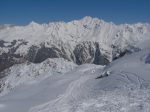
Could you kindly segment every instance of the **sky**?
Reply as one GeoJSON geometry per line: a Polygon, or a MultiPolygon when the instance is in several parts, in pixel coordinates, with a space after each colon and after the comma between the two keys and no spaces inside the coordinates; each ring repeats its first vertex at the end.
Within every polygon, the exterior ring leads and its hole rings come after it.
{"type": "Polygon", "coordinates": [[[128,23],[130,24],[139,22],[150,23],[150,0],[0,0],[0,24],[10,24],[25,25],[33,21],[40,23],[46,23],[54,21],[64,21],[66,22],[77,19],[80,19],[86,16],[96,17],[108,22],[112,22],[116,24],[121,24],[128,23]]]}

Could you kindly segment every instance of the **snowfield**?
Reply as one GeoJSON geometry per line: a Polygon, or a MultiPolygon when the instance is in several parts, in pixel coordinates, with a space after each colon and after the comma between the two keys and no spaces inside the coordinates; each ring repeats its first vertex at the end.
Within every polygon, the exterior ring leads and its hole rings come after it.
{"type": "MultiPolygon", "coordinates": [[[[11,26],[0,27],[0,39],[11,42],[10,46],[13,45],[12,41],[15,39],[21,39],[30,40],[28,44],[24,44],[15,51],[15,53],[25,53],[30,45],[37,45],[41,42],[46,42],[47,40],[54,44],[58,44],[63,41],[65,44],[60,45],[59,47],[64,47],[71,49],[77,44],[86,40],[103,43],[99,45],[102,45],[95,48],[102,49],[101,52],[96,52],[94,56],[108,53],[110,57],[114,55],[112,54],[118,55],[122,54],[110,45],[116,45],[120,50],[128,48],[130,52],[125,54],[106,65],[99,65],[82,63],[82,65],[78,65],[72,60],[69,61],[62,57],[53,58],[49,58],[39,63],[34,63],[26,61],[19,64],[15,64],[1,72],[0,76],[0,112],[150,112],[150,40],[150,25],[140,23],[132,25],[115,25],[112,23],[107,23],[96,18],[86,17],[78,21],[74,21],[67,23],[62,22],[45,24],[40,25],[33,22],[26,26],[11,26]]],[[[77,55],[83,54],[80,58],[88,59],[90,59],[91,54],[87,54],[92,52],[91,47],[96,51],[93,43],[83,43],[82,53],[78,51],[77,55]],[[89,50],[89,52],[85,51],[89,50]]],[[[10,42],[4,42],[5,48],[2,41],[0,53],[6,53],[10,42]]],[[[48,46],[52,44],[45,44],[48,46]]]]}
{"type": "MultiPolygon", "coordinates": [[[[139,52],[134,53],[125,56],[113,62],[107,66],[102,66],[98,65],[88,64],[78,66],[74,66],[70,70],[62,73],[58,73],[57,70],[53,72],[53,76],[46,72],[47,76],[40,81],[38,77],[31,81],[27,80],[22,84],[17,85],[8,93],[0,97],[0,112],[150,112],[150,77],[149,73],[150,71],[149,67],[150,67],[149,63],[145,62],[146,57],[149,56],[150,50],[149,48],[144,48],[139,52]],[[98,76],[102,75],[108,71],[109,71],[108,76],[102,77],[98,76]]],[[[61,65],[70,66],[69,62],[61,65]]],[[[9,75],[7,77],[6,79],[9,79],[9,75]]],[[[25,77],[27,74],[24,74],[25,77]]]]}
{"type": "Polygon", "coordinates": [[[149,54],[150,50],[150,49],[145,49],[137,53],[133,53],[132,55],[128,55],[113,62],[109,65],[102,69],[98,68],[93,70],[96,71],[92,74],[91,72],[87,73],[85,78],[81,78],[71,84],[68,88],[65,93],[56,99],[44,104],[32,108],[30,112],[149,112],[150,110],[150,77],[149,72],[150,74],[150,68],[149,70],[150,65],[145,63],[145,60],[141,60],[144,54],[144,56],[149,54]],[[104,72],[105,71],[109,71],[110,73],[108,76],[96,79],[100,74],[104,72]]]}
{"type": "Polygon", "coordinates": [[[63,59],[64,58],[55,58],[53,59],[48,59],[43,62],[39,64],[27,63],[15,65],[12,67],[11,67],[5,71],[4,70],[4,74],[8,77],[5,77],[1,79],[1,83],[4,85],[1,85],[1,91],[2,91],[0,95],[6,94],[8,92],[12,89],[19,85],[26,83],[32,83],[30,84],[37,82],[46,78],[49,77],[55,73],[56,74],[60,74],[62,75],[67,72],[71,70],[75,67],[78,66],[73,63],[63,59]]]}

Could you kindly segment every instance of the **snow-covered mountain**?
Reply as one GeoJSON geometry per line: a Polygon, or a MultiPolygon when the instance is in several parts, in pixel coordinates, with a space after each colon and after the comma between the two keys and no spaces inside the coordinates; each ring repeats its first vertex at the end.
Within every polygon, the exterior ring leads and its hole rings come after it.
{"type": "Polygon", "coordinates": [[[97,64],[104,65],[119,57],[119,55],[123,56],[126,52],[130,52],[139,50],[136,44],[143,41],[149,39],[150,35],[150,24],[144,24],[140,23],[131,25],[128,24],[116,25],[112,23],[108,23],[104,21],[97,18],[85,17],[80,20],[75,20],[67,23],[63,22],[54,22],[46,24],[40,24],[32,22],[28,25],[24,26],[4,25],[0,27],[0,71],[1,71],[17,63],[21,63],[27,61],[33,62],[35,63],[39,63],[43,61],[48,58],[63,58],[74,62],[78,64],[91,63],[97,64]]]}
{"type": "Polygon", "coordinates": [[[60,75],[59,74],[63,75],[64,73],[68,72],[77,66],[77,65],[72,62],[67,61],[62,58],[54,58],[52,59],[48,59],[43,62],[39,64],[28,63],[18,64],[11,67],[3,71],[2,73],[4,76],[4,77],[0,79],[0,92],[1,90],[0,96],[1,96],[7,93],[17,86],[25,83],[32,82],[36,81],[38,79],[39,81],[48,77],[54,74],[60,75]]]}
{"type": "Polygon", "coordinates": [[[47,60],[40,64],[35,65],[31,64],[28,65],[24,64],[20,65],[21,70],[18,69],[19,65],[11,67],[8,73],[9,74],[5,79],[8,84],[15,85],[12,90],[9,90],[9,92],[0,97],[0,112],[111,112],[150,112],[150,76],[150,64],[148,60],[150,59],[150,46],[149,42],[140,45],[143,50],[125,56],[114,61],[110,64],[106,66],[97,65],[91,64],[84,64],[79,66],[67,61],[60,59],[56,59],[52,61],[54,59],[47,60]],[[62,65],[65,65],[65,68],[68,67],[70,68],[63,71],[66,71],[61,73],[56,72],[61,69],[62,65]],[[57,65],[59,69],[53,69],[53,62],[58,63],[57,65]],[[50,67],[46,62],[51,63],[50,67]],[[59,65],[60,61],[63,64],[59,65]],[[17,83],[23,80],[23,82],[17,83]],[[20,72],[18,77],[18,72],[20,72]],[[46,69],[49,68],[50,70],[46,69]]]}
{"type": "Polygon", "coordinates": [[[67,23],[63,22],[55,22],[47,24],[40,24],[33,22],[26,26],[4,25],[0,25],[0,112],[149,112],[150,110],[150,54],[150,24],[145,24],[139,23],[130,25],[128,24],[116,25],[112,23],[108,23],[97,18],[86,17],[82,19],[73,21],[67,23]]]}

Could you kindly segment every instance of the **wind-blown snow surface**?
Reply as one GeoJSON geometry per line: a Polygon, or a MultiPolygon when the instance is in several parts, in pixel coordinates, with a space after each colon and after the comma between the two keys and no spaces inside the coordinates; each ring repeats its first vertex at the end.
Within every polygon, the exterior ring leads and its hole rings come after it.
{"type": "MultiPolygon", "coordinates": [[[[46,77],[41,80],[35,77],[35,79],[30,81],[26,80],[23,84],[16,85],[10,92],[5,95],[0,97],[0,112],[149,112],[150,110],[150,74],[149,76],[150,70],[150,64],[146,62],[146,59],[149,58],[150,48],[148,42],[140,45],[142,50],[138,52],[127,55],[113,62],[107,66],[102,66],[98,65],[88,64],[77,66],[67,62],[61,65],[69,66],[72,65],[73,67],[66,72],[61,73],[57,73],[57,69],[53,74],[45,72],[46,77]]],[[[12,75],[16,77],[14,81],[17,80],[17,76],[12,74],[12,75]]],[[[5,78],[9,80],[9,75],[5,78]]],[[[14,71],[12,66],[12,69],[10,73],[14,71]]],[[[27,76],[27,74],[23,74],[26,76],[27,76]]]]}

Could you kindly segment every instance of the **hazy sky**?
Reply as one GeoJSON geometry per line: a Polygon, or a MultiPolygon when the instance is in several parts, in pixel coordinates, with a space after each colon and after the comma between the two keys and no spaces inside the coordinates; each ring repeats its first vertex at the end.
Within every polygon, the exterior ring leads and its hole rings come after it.
{"type": "Polygon", "coordinates": [[[76,19],[79,19],[85,16],[97,17],[109,22],[111,21],[117,24],[124,23],[148,22],[150,23],[150,0],[0,0],[0,24],[15,24],[22,25],[27,24],[32,21],[35,21],[39,23],[45,23],[51,21],[68,21],[76,19]]]}

